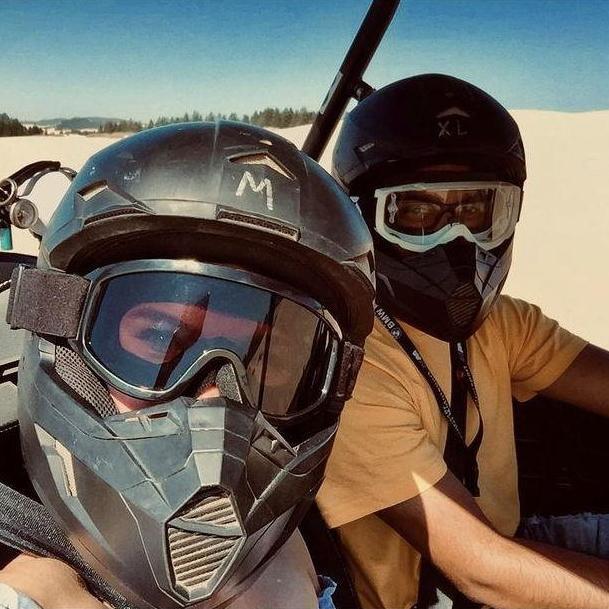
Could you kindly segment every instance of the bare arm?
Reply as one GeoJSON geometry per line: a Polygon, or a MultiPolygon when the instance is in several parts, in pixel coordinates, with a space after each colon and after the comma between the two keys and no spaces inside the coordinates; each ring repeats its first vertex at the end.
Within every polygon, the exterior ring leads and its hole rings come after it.
{"type": "Polygon", "coordinates": [[[50,558],[39,558],[21,554],[0,571],[0,582],[8,585],[17,591],[29,597],[44,609],[62,609],[66,607],[77,607],[81,609],[105,609],[105,606],[87,591],[84,584],[75,571],[61,561],[50,558]]]}
{"type": "Polygon", "coordinates": [[[568,368],[555,382],[541,393],[545,396],[572,404],[581,408],[609,418],[609,352],[593,345],[587,345],[568,368]]]}
{"type": "Polygon", "coordinates": [[[423,555],[432,561],[466,596],[478,602],[503,609],[515,609],[525,607],[532,609],[599,609],[609,607],[609,561],[603,560],[540,543],[508,539],[494,530],[469,493],[451,474],[447,473],[435,486],[416,497],[380,512],[379,516],[423,555]]]}

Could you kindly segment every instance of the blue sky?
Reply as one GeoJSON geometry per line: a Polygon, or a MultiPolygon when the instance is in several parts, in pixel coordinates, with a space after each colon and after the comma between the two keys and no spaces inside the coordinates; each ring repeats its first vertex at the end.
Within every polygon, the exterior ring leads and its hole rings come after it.
{"type": "MultiPolygon", "coordinates": [[[[2,70],[0,111],[24,119],[91,115],[112,116],[144,120],[162,115],[182,115],[185,111],[249,113],[267,106],[304,106],[317,109],[368,6],[368,0],[172,0],[0,0],[0,54],[2,70]]],[[[579,111],[609,108],[609,0],[404,0],[365,77],[376,88],[396,79],[421,72],[443,72],[465,78],[487,90],[508,107],[579,111]]]]}

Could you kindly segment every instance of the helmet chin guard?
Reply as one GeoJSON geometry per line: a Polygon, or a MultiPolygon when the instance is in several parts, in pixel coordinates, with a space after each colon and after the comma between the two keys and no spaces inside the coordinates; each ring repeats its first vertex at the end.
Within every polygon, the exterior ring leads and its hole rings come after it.
{"type": "Polygon", "coordinates": [[[493,251],[487,251],[464,239],[458,239],[443,245],[437,246],[426,252],[406,252],[398,246],[379,244],[377,251],[378,270],[377,275],[378,301],[387,303],[406,322],[443,341],[450,342],[465,340],[480,327],[500,293],[510,268],[512,248],[512,238],[493,251]]]}
{"type": "MultiPolygon", "coordinates": [[[[249,573],[269,559],[274,549],[289,537],[317,490],[335,430],[332,424],[298,445],[292,445],[251,405],[223,397],[204,399],[181,397],[162,404],[101,419],[84,410],[76,400],[70,400],[41,368],[25,396],[33,406],[21,416],[27,469],[38,473],[33,482],[44,503],[51,506],[61,522],[74,532],[87,527],[71,537],[80,554],[130,601],[157,607],[200,606],[215,607],[233,596],[249,573]],[[149,579],[157,583],[154,587],[146,584],[149,579]]],[[[35,339],[28,345],[26,357],[36,357],[38,346],[35,339]]]]}

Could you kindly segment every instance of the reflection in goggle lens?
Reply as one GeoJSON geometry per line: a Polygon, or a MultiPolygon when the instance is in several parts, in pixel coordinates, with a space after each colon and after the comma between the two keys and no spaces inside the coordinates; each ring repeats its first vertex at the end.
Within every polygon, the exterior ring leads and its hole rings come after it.
{"type": "Polygon", "coordinates": [[[256,406],[277,416],[285,416],[309,407],[319,400],[331,377],[332,353],[338,339],[328,323],[303,305],[270,291],[233,281],[185,273],[146,271],[121,275],[105,280],[96,293],[93,320],[85,335],[85,344],[90,356],[111,374],[106,379],[111,384],[120,379],[117,389],[128,392],[133,387],[136,396],[158,400],[158,392],[169,392],[179,384],[197,382],[195,376],[201,369],[204,355],[215,350],[228,351],[240,361],[256,406]],[[145,391],[156,392],[148,398],[145,391]]]}

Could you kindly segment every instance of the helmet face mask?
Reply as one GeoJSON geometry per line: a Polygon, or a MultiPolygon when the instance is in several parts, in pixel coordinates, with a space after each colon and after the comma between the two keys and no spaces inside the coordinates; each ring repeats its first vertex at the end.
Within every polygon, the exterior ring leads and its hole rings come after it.
{"type": "Polygon", "coordinates": [[[494,99],[473,85],[452,77],[436,74],[427,74],[398,81],[367,96],[345,119],[333,154],[333,174],[351,196],[355,197],[373,236],[376,252],[379,299],[405,321],[445,342],[464,340],[479,328],[499,295],[509,270],[514,232],[521,210],[523,185],[526,175],[524,152],[518,127],[507,111],[494,99]]]}
{"type": "Polygon", "coordinates": [[[511,260],[512,242],[511,237],[493,251],[487,251],[462,238],[458,238],[446,244],[436,246],[425,252],[408,252],[399,246],[386,243],[378,236],[375,240],[377,263],[377,284],[378,298],[383,302],[390,302],[399,316],[412,325],[435,337],[448,342],[464,340],[480,326],[488,314],[506,279],[511,260]]]}
{"type": "MultiPolygon", "coordinates": [[[[72,540],[82,556],[127,598],[155,606],[173,606],[171,602],[215,606],[235,594],[249,569],[266,561],[272,548],[289,537],[321,482],[321,474],[331,446],[336,424],[327,422],[323,429],[294,445],[259,411],[246,402],[225,397],[225,380],[221,397],[200,400],[183,396],[141,409],[101,417],[74,396],[79,385],[60,383],[50,367],[50,346],[46,344],[46,365],[38,367],[34,379],[25,378],[22,399],[29,399],[30,407],[21,416],[26,466],[36,472],[35,489],[72,533],[72,540]],[[151,587],[149,577],[158,584],[151,587]]],[[[26,350],[26,358],[40,357],[40,342],[33,335],[26,350]]],[[[55,348],[56,367],[63,367],[65,355],[55,348]]]]}
{"type": "Polygon", "coordinates": [[[12,280],[10,326],[29,331],[19,373],[19,415],[24,459],[35,489],[85,560],[134,606],[170,609],[187,606],[218,607],[252,584],[256,574],[295,530],[321,483],[342,406],[350,396],[363,355],[362,345],[373,323],[372,243],[367,227],[347,197],[323,170],[281,137],[253,126],[220,122],[170,126],[130,136],[99,153],[84,166],[60,204],[43,239],[37,269],[19,268],[12,280]]]}

